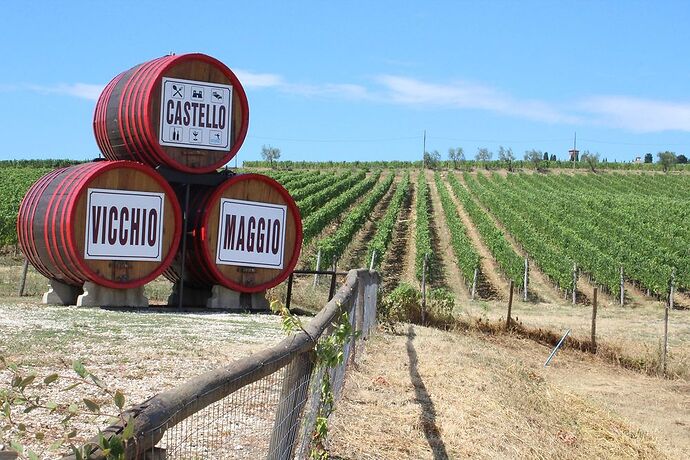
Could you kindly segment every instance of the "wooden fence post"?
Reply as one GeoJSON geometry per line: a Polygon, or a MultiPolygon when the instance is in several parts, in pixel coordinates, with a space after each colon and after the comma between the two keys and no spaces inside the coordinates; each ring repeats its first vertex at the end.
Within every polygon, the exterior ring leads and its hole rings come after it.
{"type": "MultiPolygon", "coordinates": [[[[320,271],[321,257],[321,249],[319,249],[318,252],[317,256],[316,269],[317,272],[320,271]]],[[[314,275],[313,286],[314,287],[316,287],[318,283],[318,273],[314,275]]]]}
{"type": "Polygon", "coordinates": [[[477,285],[478,273],[478,268],[475,268],[474,272],[472,285],[471,290],[471,300],[475,299],[477,285]]]}
{"type": "Polygon", "coordinates": [[[668,340],[668,330],[669,314],[669,310],[673,309],[674,298],[675,268],[671,275],[669,286],[669,293],[664,314],[664,332],[663,345],[662,366],[663,374],[666,375],[667,371],[667,362],[668,340]]]}
{"type": "Polygon", "coordinates": [[[427,270],[428,252],[424,258],[423,264],[422,283],[422,293],[421,316],[421,320],[422,324],[425,324],[426,297],[426,276],[427,270]]]}
{"type": "Polygon", "coordinates": [[[512,320],[511,316],[512,312],[513,295],[514,285],[514,281],[510,279],[510,286],[508,304],[508,308],[506,324],[506,329],[509,330],[511,326],[512,320]]]}
{"type": "Polygon", "coordinates": [[[574,305],[576,304],[577,296],[577,282],[578,278],[577,273],[577,267],[576,263],[574,263],[573,268],[573,283],[572,300],[572,304],[574,305]]]}
{"type": "Polygon", "coordinates": [[[376,250],[373,250],[372,253],[369,269],[371,271],[373,271],[376,258],[376,250]]]}
{"type": "Polygon", "coordinates": [[[524,267],[523,288],[523,301],[527,303],[528,297],[528,280],[529,264],[527,256],[524,261],[524,267]]]}
{"type": "Polygon", "coordinates": [[[27,258],[25,256],[24,260],[20,279],[20,283],[18,293],[19,297],[22,297],[24,295],[28,266],[29,263],[27,258]]]}
{"type": "Polygon", "coordinates": [[[623,265],[621,265],[620,268],[620,306],[623,307],[625,302],[625,298],[624,277],[624,272],[623,265]]]}
{"type": "Polygon", "coordinates": [[[598,288],[594,285],[594,291],[592,295],[592,347],[596,354],[597,348],[597,300],[598,288]]]}

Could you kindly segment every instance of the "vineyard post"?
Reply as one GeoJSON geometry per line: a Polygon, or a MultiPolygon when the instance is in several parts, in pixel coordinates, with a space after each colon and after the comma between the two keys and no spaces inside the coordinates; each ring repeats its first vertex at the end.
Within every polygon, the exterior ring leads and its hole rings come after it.
{"type": "Polygon", "coordinates": [[[592,349],[596,354],[597,348],[597,294],[599,289],[594,285],[594,291],[592,294],[592,349]]]}
{"type": "Polygon", "coordinates": [[[528,278],[529,264],[527,256],[524,261],[524,267],[523,288],[523,298],[524,302],[527,302],[528,298],[528,278]]]}
{"type": "Polygon", "coordinates": [[[668,339],[668,332],[669,310],[673,309],[674,299],[675,269],[673,270],[670,281],[669,286],[669,293],[664,314],[664,334],[663,349],[662,364],[663,374],[666,375],[667,369],[667,361],[668,339]]]}
{"type": "Polygon", "coordinates": [[[376,257],[376,252],[375,248],[372,252],[372,254],[369,269],[371,271],[373,271],[376,257]]]}
{"type": "Polygon", "coordinates": [[[20,282],[18,294],[21,298],[24,294],[26,281],[28,266],[28,260],[25,256],[24,260],[20,280],[20,282]]]}
{"type": "Polygon", "coordinates": [[[572,300],[572,304],[574,305],[576,304],[577,296],[577,284],[578,276],[577,267],[576,263],[574,263],[573,268],[573,283],[572,300]]]}
{"type": "Polygon", "coordinates": [[[473,300],[475,299],[477,283],[478,273],[478,268],[475,268],[474,272],[472,285],[471,292],[471,300],[473,300]]]}
{"type": "Polygon", "coordinates": [[[623,265],[621,265],[620,268],[620,306],[623,307],[624,305],[625,298],[624,279],[624,272],[623,265]]]}
{"type": "Polygon", "coordinates": [[[509,330],[511,326],[512,319],[511,317],[512,311],[513,295],[514,285],[514,281],[510,279],[510,286],[508,304],[508,310],[506,324],[506,329],[509,330]]]}
{"type": "Polygon", "coordinates": [[[426,276],[427,270],[428,252],[424,258],[423,266],[422,281],[422,293],[421,316],[421,320],[422,324],[425,324],[425,320],[426,298],[426,276]]]}
{"type": "MultiPolygon", "coordinates": [[[[321,249],[318,250],[316,266],[316,272],[320,271],[321,255],[321,249]]],[[[314,276],[313,286],[314,288],[317,286],[318,282],[318,272],[314,276]]]]}

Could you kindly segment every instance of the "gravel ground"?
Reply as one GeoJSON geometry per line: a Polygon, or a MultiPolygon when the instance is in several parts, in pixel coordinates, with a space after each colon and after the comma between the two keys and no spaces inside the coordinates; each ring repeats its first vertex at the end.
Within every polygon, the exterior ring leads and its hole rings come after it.
{"type": "MultiPolygon", "coordinates": [[[[112,391],[119,390],[126,396],[127,406],[144,400],[185,380],[276,343],[284,337],[278,316],[270,315],[223,313],[170,313],[155,310],[121,311],[40,305],[37,297],[25,302],[0,302],[0,355],[10,362],[17,363],[24,374],[35,373],[37,383],[54,372],[64,376],[76,375],[70,369],[73,360],[81,360],[88,370],[101,379],[112,391]]],[[[27,414],[15,415],[15,420],[26,424],[28,434],[22,437],[14,428],[9,430],[0,422],[0,446],[13,439],[30,446],[43,458],[55,458],[60,456],[47,448],[63,434],[59,417],[38,410],[27,414]],[[39,442],[32,436],[39,431],[46,437],[39,442]]],[[[35,390],[47,400],[60,404],[77,403],[83,407],[82,398],[89,398],[104,406],[104,411],[116,412],[108,397],[95,387],[81,387],[68,391],[63,390],[70,385],[61,378],[57,383],[41,388],[35,385],[35,390]]],[[[83,417],[72,425],[79,431],[76,440],[89,438],[101,427],[107,426],[107,417],[91,419],[83,417]]],[[[10,386],[12,373],[6,369],[0,369],[0,394],[10,386]]]]}

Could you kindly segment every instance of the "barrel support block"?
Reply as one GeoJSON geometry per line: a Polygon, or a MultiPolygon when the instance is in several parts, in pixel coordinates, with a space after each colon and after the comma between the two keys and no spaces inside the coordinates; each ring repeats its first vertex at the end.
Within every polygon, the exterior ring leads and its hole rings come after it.
{"type": "Polygon", "coordinates": [[[80,287],[69,285],[56,280],[49,280],[49,290],[43,294],[42,303],[49,305],[76,305],[78,298],[83,291],[80,287]]]}
{"type": "Polygon", "coordinates": [[[84,285],[84,293],[78,297],[76,305],[80,307],[100,307],[104,306],[115,307],[148,307],[148,300],[144,293],[144,287],[142,286],[136,288],[124,289],[115,289],[101,286],[92,282],[86,282],[84,285]]]}
{"type": "Polygon", "coordinates": [[[259,292],[250,294],[237,292],[220,285],[214,285],[211,291],[212,293],[206,304],[207,308],[238,310],[263,311],[270,311],[270,305],[266,297],[266,291],[259,292]]]}

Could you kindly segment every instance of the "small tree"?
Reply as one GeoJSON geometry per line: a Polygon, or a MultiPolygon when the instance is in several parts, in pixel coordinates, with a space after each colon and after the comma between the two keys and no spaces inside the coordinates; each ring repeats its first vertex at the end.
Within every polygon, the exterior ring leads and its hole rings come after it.
{"type": "Polygon", "coordinates": [[[507,167],[509,171],[513,172],[512,164],[515,159],[515,157],[513,153],[512,148],[505,149],[503,146],[499,146],[498,155],[500,161],[507,163],[507,167]]]}
{"type": "Polygon", "coordinates": [[[587,163],[590,168],[592,172],[596,172],[596,166],[598,165],[600,156],[598,153],[591,153],[586,149],[581,156],[581,161],[587,163]]]}
{"type": "Polygon", "coordinates": [[[557,158],[555,154],[552,154],[550,158],[550,161],[554,162],[557,161],[557,158]]]}
{"type": "Polygon", "coordinates": [[[543,161],[549,161],[549,156],[548,152],[544,152],[543,157],[543,161]]]}
{"type": "Polygon", "coordinates": [[[653,155],[650,153],[646,153],[644,157],[644,163],[653,163],[653,155]]]}
{"type": "Polygon", "coordinates": [[[465,159],[464,156],[464,152],[462,147],[458,147],[457,149],[451,148],[449,148],[448,153],[448,159],[453,162],[453,165],[454,169],[457,169],[457,163],[458,161],[462,161],[465,159]]]}
{"type": "Polygon", "coordinates": [[[432,152],[424,152],[424,165],[428,168],[435,169],[440,161],[441,157],[440,153],[436,149],[432,152]]]}
{"type": "Polygon", "coordinates": [[[486,162],[492,159],[493,153],[486,148],[478,148],[475,158],[477,161],[482,162],[482,164],[487,170],[488,168],[486,162]]]}
{"type": "Polygon", "coordinates": [[[532,162],[536,170],[539,170],[541,161],[542,161],[543,155],[541,151],[536,149],[526,150],[524,156],[524,160],[527,161],[532,162]]]}
{"type": "Polygon", "coordinates": [[[683,154],[679,154],[676,158],[676,163],[679,164],[687,164],[688,162],[688,161],[687,157],[683,154]]]}
{"type": "Polygon", "coordinates": [[[664,172],[668,172],[668,171],[676,162],[676,156],[674,152],[667,151],[657,153],[658,161],[662,166],[664,172]]]}
{"type": "Polygon", "coordinates": [[[263,145],[261,154],[264,160],[269,162],[272,169],[274,167],[273,162],[280,158],[280,149],[270,146],[263,145]]]}

